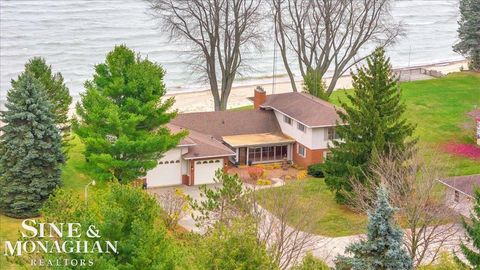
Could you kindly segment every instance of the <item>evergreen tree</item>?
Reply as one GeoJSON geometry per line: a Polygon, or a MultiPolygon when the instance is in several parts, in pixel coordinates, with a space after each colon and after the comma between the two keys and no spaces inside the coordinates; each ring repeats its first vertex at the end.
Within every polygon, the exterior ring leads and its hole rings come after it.
{"type": "Polygon", "coordinates": [[[19,76],[17,81],[12,84],[12,88],[7,95],[6,111],[2,113],[2,120],[6,125],[0,129],[3,133],[0,146],[0,164],[2,179],[0,183],[1,187],[1,204],[5,215],[18,218],[38,216],[38,210],[53,191],[57,187],[61,184],[61,178],[60,163],[64,163],[64,157],[61,151],[61,137],[55,125],[54,116],[42,85],[30,72],[26,72],[19,76]]]}
{"type": "Polygon", "coordinates": [[[460,12],[461,16],[459,22],[458,21],[459,27],[457,31],[460,41],[453,46],[454,51],[461,54],[469,59],[469,68],[473,70],[480,71],[480,0],[460,0],[460,12]]]}
{"type": "Polygon", "coordinates": [[[105,63],[96,66],[93,80],[85,83],[86,93],[82,95],[81,103],[77,104],[77,113],[81,120],[74,124],[74,129],[86,146],[85,154],[88,162],[88,169],[95,177],[101,180],[116,179],[125,183],[145,175],[146,171],[155,167],[158,159],[163,153],[176,146],[185,133],[183,132],[173,135],[165,126],[170,120],[176,116],[176,112],[169,112],[174,101],[173,99],[161,100],[166,91],[163,81],[164,71],[161,66],[148,60],[135,55],[135,52],[123,45],[117,47],[107,55],[105,63]]]}
{"type": "MultiPolygon", "coordinates": [[[[462,222],[466,232],[467,240],[474,248],[474,249],[468,247],[465,243],[461,243],[460,248],[461,251],[471,266],[475,269],[480,269],[480,254],[478,251],[480,248],[480,190],[476,189],[475,192],[475,203],[471,217],[471,222],[467,223],[464,219],[462,222]]],[[[459,263],[464,264],[457,258],[456,258],[459,263]]]]}
{"type": "Polygon", "coordinates": [[[251,270],[271,270],[280,269],[275,264],[274,260],[268,254],[266,246],[262,245],[257,239],[258,235],[254,221],[248,218],[236,218],[228,225],[220,222],[215,224],[211,229],[207,231],[203,239],[195,243],[194,249],[195,261],[200,269],[222,269],[251,270]]]}
{"type": "Polygon", "coordinates": [[[403,232],[394,223],[394,215],[395,211],[390,205],[388,201],[388,195],[385,188],[379,188],[377,192],[377,198],[375,212],[368,214],[368,225],[367,238],[356,243],[349,245],[344,252],[353,254],[353,257],[347,257],[341,256],[337,258],[337,264],[339,268],[347,266],[347,268],[351,267],[352,270],[404,270],[413,269],[413,265],[412,260],[409,256],[407,251],[402,247],[403,243],[403,232]]]}
{"type": "Polygon", "coordinates": [[[325,91],[326,89],[326,85],[324,81],[320,71],[316,69],[308,68],[306,73],[303,79],[304,89],[304,91],[310,94],[311,95],[315,96],[324,100],[328,100],[330,98],[329,97],[325,91]]]}
{"type": "Polygon", "coordinates": [[[57,127],[64,135],[64,137],[68,136],[70,128],[70,123],[68,117],[69,106],[72,102],[72,97],[70,96],[68,87],[65,85],[63,76],[60,72],[53,74],[51,67],[47,65],[45,59],[40,57],[33,57],[25,66],[25,72],[30,72],[43,86],[45,90],[47,98],[52,105],[52,109],[57,127]]]}
{"type": "Polygon", "coordinates": [[[367,60],[367,66],[358,69],[357,74],[352,74],[354,93],[346,95],[351,104],[344,102],[340,103],[345,110],[339,110],[338,113],[342,121],[348,125],[337,125],[336,132],[343,141],[333,141],[334,147],[330,149],[331,153],[325,164],[325,180],[330,189],[336,192],[336,200],[340,203],[348,203],[348,195],[352,193],[351,181],[354,179],[364,184],[368,178],[370,165],[378,154],[384,154],[390,151],[401,151],[412,145],[416,141],[406,142],[407,138],[413,134],[414,126],[407,123],[403,116],[406,107],[401,100],[401,92],[398,85],[398,80],[392,72],[391,65],[382,48],[378,48],[367,60]]]}
{"type": "MultiPolygon", "coordinates": [[[[159,215],[160,207],[154,197],[140,189],[132,186],[115,183],[100,187],[90,187],[88,205],[70,190],[58,189],[47,201],[42,209],[42,215],[46,222],[62,223],[67,222],[80,223],[83,231],[93,224],[99,232],[101,239],[88,237],[84,232],[76,241],[88,242],[88,247],[93,247],[96,241],[115,243],[117,241],[117,253],[111,252],[95,252],[85,253],[69,252],[61,254],[53,253],[42,253],[43,259],[55,261],[60,257],[61,260],[90,260],[95,263],[82,268],[89,269],[123,269],[127,270],[142,269],[192,269],[185,265],[181,247],[177,246],[161,221],[159,215]]],[[[63,266],[55,269],[78,269],[78,266],[63,266]]],[[[63,240],[70,241],[73,239],[65,235],[63,240]]]]}

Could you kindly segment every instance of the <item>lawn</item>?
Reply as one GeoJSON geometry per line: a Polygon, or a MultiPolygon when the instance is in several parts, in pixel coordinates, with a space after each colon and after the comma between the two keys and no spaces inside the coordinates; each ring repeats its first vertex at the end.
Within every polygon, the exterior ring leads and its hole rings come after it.
{"type": "MultiPolygon", "coordinates": [[[[421,152],[426,158],[435,157],[441,164],[447,175],[463,175],[480,173],[480,162],[463,157],[450,155],[442,151],[442,145],[455,141],[474,144],[474,128],[470,125],[474,122],[466,114],[480,106],[480,74],[464,72],[462,73],[455,73],[439,79],[402,83],[403,98],[407,107],[406,118],[417,126],[414,136],[418,138],[421,152]]],[[[322,179],[308,179],[306,180],[294,181],[283,187],[262,190],[260,194],[263,199],[263,204],[268,210],[269,206],[269,197],[282,192],[289,192],[300,201],[299,205],[312,206],[308,211],[314,225],[311,232],[328,236],[342,236],[361,233],[365,231],[365,225],[366,217],[354,213],[335,203],[333,195],[328,189],[322,179]]],[[[340,100],[346,101],[346,93],[352,90],[335,91],[331,98],[331,102],[338,104],[340,100]]],[[[290,217],[293,225],[300,214],[295,214],[290,217]]],[[[306,208],[302,207],[295,213],[302,213],[306,208]]]]}
{"type": "Polygon", "coordinates": [[[339,205],[335,202],[333,193],[329,191],[323,179],[317,178],[311,178],[302,180],[293,180],[283,187],[264,189],[257,191],[260,203],[268,209],[272,209],[272,196],[276,196],[281,193],[285,193],[295,198],[296,205],[300,208],[293,212],[289,219],[292,224],[297,224],[299,218],[305,218],[305,212],[308,212],[308,218],[313,223],[309,224],[310,232],[326,236],[335,237],[363,233],[367,222],[366,216],[362,214],[358,214],[351,211],[344,206],[339,205]]]}
{"type": "MultiPolygon", "coordinates": [[[[407,107],[405,117],[411,122],[417,125],[414,136],[418,138],[422,153],[426,156],[434,156],[441,161],[447,175],[464,175],[480,173],[480,162],[463,157],[450,155],[442,151],[442,147],[452,141],[473,144],[475,136],[473,124],[473,120],[467,116],[468,112],[480,107],[480,73],[463,72],[461,73],[453,73],[443,78],[428,80],[401,83],[403,99],[407,107]]],[[[338,105],[340,100],[346,101],[345,94],[352,90],[334,91],[330,101],[338,105]]]]}
{"type": "MultiPolygon", "coordinates": [[[[89,182],[87,177],[82,172],[85,161],[82,154],[84,146],[76,136],[71,142],[71,145],[68,152],[69,154],[69,158],[62,171],[62,177],[64,188],[73,190],[79,193],[83,197],[83,190],[85,185],[89,182]]],[[[3,243],[8,240],[13,241],[18,239],[21,226],[22,219],[18,219],[10,218],[0,214],[0,241],[2,245],[0,249],[1,254],[0,259],[0,269],[18,269],[12,264],[8,263],[3,255],[4,251],[3,243]]]]}

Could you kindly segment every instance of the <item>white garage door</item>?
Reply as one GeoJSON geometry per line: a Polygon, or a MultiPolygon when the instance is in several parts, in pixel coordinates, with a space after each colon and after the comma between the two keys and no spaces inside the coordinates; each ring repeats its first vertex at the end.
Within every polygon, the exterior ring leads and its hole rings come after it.
{"type": "Polygon", "coordinates": [[[147,177],[146,175],[147,183],[147,187],[154,187],[165,186],[180,185],[182,184],[181,161],[179,160],[163,160],[158,163],[157,167],[147,172],[147,177]]]}
{"type": "Polygon", "coordinates": [[[195,185],[208,184],[215,183],[214,179],[215,175],[215,171],[223,168],[223,159],[210,159],[212,160],[207,160],[195,161],[195,174],[194,183],[195,185]]]}

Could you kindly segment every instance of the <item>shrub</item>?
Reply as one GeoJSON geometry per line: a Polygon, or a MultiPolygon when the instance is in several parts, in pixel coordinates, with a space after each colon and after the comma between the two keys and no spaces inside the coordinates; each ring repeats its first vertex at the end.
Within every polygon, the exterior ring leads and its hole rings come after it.
{"type": "Polygon", "coordinates": [[[300,170],[299,172],[298,170],[297,176],[297,180],[300,180],[306,178],[307,176],[308,175],[306,170],[300,170]]]}
{"type": "Polygon", "coordinates": [[[271,180],[267,179],[260,179],[257,181],[257,185],[261,186],[265,186],[273,184],[271,182],[271,180]]]}
{"type": "Polygon", "coordinates": [[[309,166],[308,167],[308,174],[314,177],[319,178],[323,178],[324,176],[324,171],[323,173],[324,168],[324,164],[322,163],[316,163],[318,164],[313,164],[309,166]]]}
{"type": "Polygon", "coordinates": [[[292,268],[294,270],[328,270],[329,268],[327,264],[321,260],[318,259],[314,257],[311,253],[307,253],[307,254],[304,258],[301,263],[297,265],[292,268]]]}
{"type": "Polygon", "coordinates": [[[180,219],[185,216],[189,209],[189,200],[188,196],[180,189],[176,188],[175,190],[170,190],[159,195],[156,196],[158,200],[163,209],[161,213],[162,218],[167,228],[172,230],[175,229],[180,219]]]}
{"type": "Polygon", "coordinates": [[[467,268],[461,265],[456,262],[452,255],[446,252],[440,253],[440,257],[436,263],[425,266],[420,267],[419,270],[466,270],[467,268]]]}
{"type": "Polygon", "coordinates": [[[264,173],[264,169],[261,167],[249,167],[248,170],[247,170],[251,180],[256,182],[256,181],[262,177],[264,173]]]}

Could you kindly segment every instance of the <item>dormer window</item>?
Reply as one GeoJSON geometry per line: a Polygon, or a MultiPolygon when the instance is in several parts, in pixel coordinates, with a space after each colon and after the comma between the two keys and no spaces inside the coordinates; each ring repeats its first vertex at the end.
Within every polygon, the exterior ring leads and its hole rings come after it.
{"type": "Polygon", "coordinates": [[[302,123],[297,123],[297,126],[298,130],[303,131],[301,132],[306,132],[306,129],[305,125],[301,124],[302,123]]]}
{"type": "Polygon", "coordinates": [[[285,115],[284,116],[284,122],[290,125],[292,124],[292,119],[289,117],[285,115]]]}

